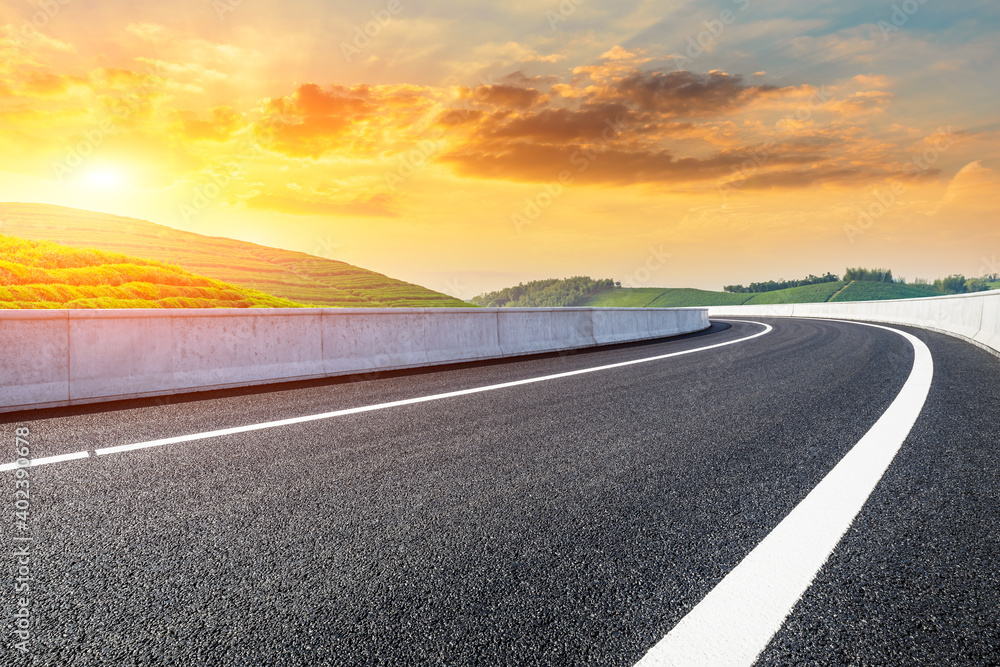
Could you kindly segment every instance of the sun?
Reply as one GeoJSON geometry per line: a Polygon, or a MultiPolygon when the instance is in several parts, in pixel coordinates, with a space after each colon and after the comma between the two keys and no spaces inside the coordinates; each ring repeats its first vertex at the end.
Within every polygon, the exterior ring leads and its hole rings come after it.
{"type": "Polygon", "coordinates": [[[86,186],[103,189],[118,189],[128,184],[128,176],[122,170],[111,168],[99,168],[90,170],[85,174],[81,180],[86,186]]]}

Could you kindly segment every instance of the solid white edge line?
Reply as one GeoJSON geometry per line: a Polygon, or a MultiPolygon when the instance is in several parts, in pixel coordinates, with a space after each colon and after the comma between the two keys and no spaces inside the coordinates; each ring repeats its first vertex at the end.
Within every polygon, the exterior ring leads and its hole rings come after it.
{"type": "Polygon", "coordinates": [[[90,456],[88,451],[82,451],[80,452],[51,456],[28,460],[29,462],[27,466],[20,465],[16,462],[4,464],[0,465],[0,472],[13,470],[25,467],[32,467],[71,460],[86,458],[90,456]]]}
{"type": "Polygon", "coordinates": [[[894,332],[908,340],[914,349],[913,367],[902,389],[880,419],[824,478],[728,575],[637,663],[637,667],[683,666],[751,666],[774,636],[842,538],[891,463],[923,409],[933,378],[933,358],[926,344],[907,332],[874,324],[850,322],[894,332]]]}
{"type": "Polygon", "coordinates": [[[473,394],[612,369],[674,357],[712,349],[747,341],[767,334],[774,329],[765,323],[746,320],[740,320],[765,327],[760,332],[731,341],[650,357],[515,381],[402,400],[311,415],[173,437],[138,443],[96,449],[96,455],[101,456],[116,453],[180,443],[326,419],[372,411],[473,394]]]}

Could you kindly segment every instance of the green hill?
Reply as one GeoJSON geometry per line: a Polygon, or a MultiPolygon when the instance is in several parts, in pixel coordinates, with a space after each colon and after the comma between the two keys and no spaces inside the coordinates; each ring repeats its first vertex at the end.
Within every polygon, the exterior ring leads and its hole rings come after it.
{"type": "Polygon", "coordinates": [[[582,301],[580,305],[595,307],[649,307],[666,292],[674,291],[661,288],[612,288],[600,292],[582,301]]]}
{"type": "Polygon", "coordinates": [[[594,295],[580,304],[584,306],[605,307],[695,307],[700,306],[773,304],[900,299],[942,295],[931,286],[863,281],[837,281],[757,293],[741,293],[719,292],[686,288],[620,288],[605,290],[594,295]]]}
{"type": "Polygon", "coordinates": [[[210,237],[140,220],[68,208],[37,204],[0,203],[0,232],[27,239],[46,240],[78,247],[89,247],[143,258],[177,266],[197,274],[306,304],[329,307],[468,307],[467,302],[343,262],[221,237],[210,237]]]}
{"type": "Polygon", "coordinates": [[[802,286],[769,292],[752,294],[750,299],[744,302],[751,305],[760,304],[776,304],[822,302],[828,301],[844,288],[846,283],[842,281],[802,286]]]}
{"type": "Polygon", "coordinates": [[[0,234],[0,308],[204,308],[301,307],[297,303],[254,290],[235,286],[162,263],[89,248],[76,248],[45,241],[28,240],[0,234]]]}
{"type": "Polygon", "coordinates": [[[915,298],[933,296],[942,296],[941,292],[928,285],[913,285],[864,281],[853,281],[829,301],[857,301],[895,299],[915,298]]]}

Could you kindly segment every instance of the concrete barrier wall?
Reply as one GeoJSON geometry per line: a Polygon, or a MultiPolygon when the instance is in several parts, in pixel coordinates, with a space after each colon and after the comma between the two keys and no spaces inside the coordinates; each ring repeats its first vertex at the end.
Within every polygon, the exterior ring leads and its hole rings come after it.
{"type": "Polygon", "coordinates": [[[446,364],[591,347],[607,344],[653,339],[703,330],[709,326],[707,309],[592,309],[588,308],[510,309],[463,308],[459,309],[302,309],[0,310],[0,412],[172,394],[446,364]]]}
{"type": "Polygon", "coordinates": [[[949,296],[880,301],[812,303],[788,305],[734,306],[709,307],[709,317],[742,316],[768,317],[777,316],[811,317],[858,320],[915,326],[946,333],[966,340],[1000,356],[1000,290],[949,296]]]}

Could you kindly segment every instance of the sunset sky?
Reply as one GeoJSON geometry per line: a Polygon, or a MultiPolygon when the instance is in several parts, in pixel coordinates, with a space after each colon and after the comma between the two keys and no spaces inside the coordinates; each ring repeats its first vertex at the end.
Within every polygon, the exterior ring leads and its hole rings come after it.
{"type": "Polygon", "coordinates": [[[336,258],[465,298],[525,280],[576,275],[617,279],[630,286],[686,286],[720,289],[723,284],[842,271],[846,265],[882,265],[907,278],[1000,272],[1000,2],[816,2],[752,1],[688,2],[625,0],[391,1],[249,0],[33,0],[0,3],[0,201],[51,203],[135,217],[204,234],[232,237],[336,258]]]}

